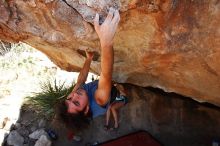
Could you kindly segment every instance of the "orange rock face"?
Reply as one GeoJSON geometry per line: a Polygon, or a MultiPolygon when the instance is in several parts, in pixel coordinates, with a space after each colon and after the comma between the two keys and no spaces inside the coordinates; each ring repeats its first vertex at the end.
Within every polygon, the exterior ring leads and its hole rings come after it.
{"type": "Polygon", "coordinates": [[[119,82],[130,83],[141,86],[151,86],[160,88],[168,92],[175,92],[192,98],[202,102],[209,102],[214,104],[220,106],[220,58],[219,60],[220,53],[220,1],[216,0],[209,0],[205,1],[197,0],[113,0],[89,0],[85,1],[79,0],[11,0],[7,1],[0,1],[0,40],[15,42],[22,41],[42,51],[55,63],[62,68],[69,71],[79,71],[83,64],[85,59],[84,49],[89,49],[96,52],[95,59],[91,66],[91,71],[100,74],[100,56],[99,41],[93,27],[93,19],[96,12],[101,15],[101,22],[103,21],[109,8],[112,7],[119,9],[121,14],[121,20],[114,41],[115,59],[113,79],[119,82]]]}

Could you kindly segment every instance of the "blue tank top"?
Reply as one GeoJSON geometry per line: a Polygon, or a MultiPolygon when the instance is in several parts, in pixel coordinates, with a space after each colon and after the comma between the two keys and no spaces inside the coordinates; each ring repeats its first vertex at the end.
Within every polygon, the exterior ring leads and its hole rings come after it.
{"type": "Polygon", "coordinates": [[[90,109],[92,113],[92,117],[94,118],[98,116],[103,115],[106,113],[108,107],[108,103],[107,106],[103,107],[98,104],[97,103],[95,99],[95,92],[98,86],[98,80],[95,81],[91,82],[83,85],[84,90],[86,90],[89,100],[89,103],[90,109]]]}

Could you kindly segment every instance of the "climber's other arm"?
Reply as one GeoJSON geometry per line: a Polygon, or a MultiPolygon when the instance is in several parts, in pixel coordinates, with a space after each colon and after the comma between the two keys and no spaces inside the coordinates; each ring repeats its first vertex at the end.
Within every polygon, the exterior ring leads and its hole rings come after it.
{"type": "Polygon", "coordinates": [[[94,53],[86,51],[86,55],[87,57],[84,64],[82,69],[81,70],[79,75],[77,79],[76,85],[74,86],[73,91],[76,91],[79,87],[83,85],[87,79],[87,78],[89,71],[93,56],[94,56],[94,53]]]}

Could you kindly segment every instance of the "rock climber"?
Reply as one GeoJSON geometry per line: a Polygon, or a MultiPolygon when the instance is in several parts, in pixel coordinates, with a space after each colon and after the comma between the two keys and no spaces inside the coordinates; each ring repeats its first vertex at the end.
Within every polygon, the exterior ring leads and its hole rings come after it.
{"type": "Polygon", "coordinates": [[[70,126],[74,126],[80,129],[84,127],[88,122],[88,117],[94,118],[98,116],[106,114],[106,123],[105,128],[109,129],[109,122],[110,112],[111,110],[115,121],[114,128],[118,128],[118,121],[117,114],[116,110],[125,104],[126,104],[127,100],[124,91],[119,92],[118,98],[114,97],[116,99],[111,100],[114,93],[112,92],[117,92],[117,90],[112,90],[114,86],[112,84],[112,76],[114,59],[113,42],[114,36],[117,29],[118,24],[120,20],[120,16],[118,10],[110,8],[109,12],[104,22],[100,26],[99,21],[99,16],[97,13],[94,20],[94,24],[95,30],[100,40],[101,48],[101,71],[99,80],[96,80],[92,82],[85,84],[94,54],[91,52],[86,51],[86,55],[87,57],[84,64],[83,68],[81,70],[76,83],[71,93],[67,97],[61,104],[60,109],[60,115],[63,120],[66,124],[70,126]]]}

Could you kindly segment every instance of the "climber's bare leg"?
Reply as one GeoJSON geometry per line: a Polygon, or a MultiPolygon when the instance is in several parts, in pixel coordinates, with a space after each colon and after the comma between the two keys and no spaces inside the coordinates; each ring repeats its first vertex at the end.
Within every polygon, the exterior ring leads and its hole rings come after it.
{"type": "Polygon", "coordinates": [[[117,114],[118,111],[117,110],[123,106],[124,106],[125,103],[123,102],[114,102],[111,106],[111,110],[113,115],[114,121],[114,128],[118,128],[119,125],[118,120],[118,112],[117,114]]]}
{"type": "Polygon", "coordinates": [[[109,126],[109,121],[111,114],[111,105],[109,105],[109,106],[106,113],[106,124],[104,125],[109,126]]]}

